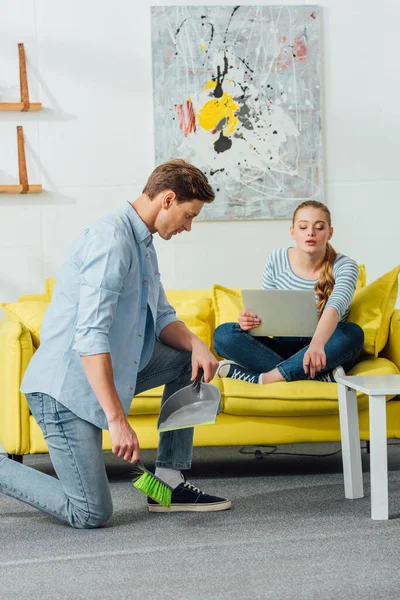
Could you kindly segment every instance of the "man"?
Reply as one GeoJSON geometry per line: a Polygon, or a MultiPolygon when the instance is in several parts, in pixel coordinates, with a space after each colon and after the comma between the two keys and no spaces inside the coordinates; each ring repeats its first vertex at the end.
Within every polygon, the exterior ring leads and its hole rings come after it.
{"type": "MultiPolygon", "coordinates": [[[[20,390],[25,394],[31,411],[43,432],[58,479],[12,461],[4,456],[0,456],[0,491],[21,500],[78,528],[99,527],[112,515],[112,502],[102,454],[102,429],[109,429],[113,452],[131,464],[139,459],[139,442],[126,418],[134,394],[165,384],[163,402],[173,393],[193,381],[200,367],[204,369],[204,381],[210,382],[219,364],[204,343],[190,332],[167,301],[160,279],[152,235],[157,232],[166,241],[178,233],[191,230],[192,221],[200,212],[205,202],[212,202],[215,194],[201,170],[182,160],[174,160],[155,168],[140,197],[94,223],[76,239],[59,274],[51,302],[41,327],[41,344],[28,367],[20,390]]],[[[173,488],[171,510],[198,511],[224,510],[230,508],[230,501],[206,494],[185,480],[181,472],[191,467],[193,428],[161,433],[156,462],[156,476],[173,488]]],[[[170,510],[148,499],[148,510],[160,512],[170,510]]]]}

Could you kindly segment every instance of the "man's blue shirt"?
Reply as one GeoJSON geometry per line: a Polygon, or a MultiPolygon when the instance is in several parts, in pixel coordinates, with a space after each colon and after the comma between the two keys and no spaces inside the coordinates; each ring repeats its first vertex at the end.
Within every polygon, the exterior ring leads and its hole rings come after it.
{"type": "Polygon", "coordinates": [[[86,229],[74,242],[60,271],[50,304],[42,324],[40,346],[29,363],[21,388],[22,393],[43,392],[53,397],[80,417],[102,428],[107,428],[106,417],[86,377],[80,357],[110,352],[116,389],[126,414],[129,410],[134,393],[138,371],[144,368],[151,358],[156,338],[167,325],[178,320],[174,308],[168,303],[160,278],[156,254],[150,232],[128,201],[121,209],[102,218],[86,229]]]}

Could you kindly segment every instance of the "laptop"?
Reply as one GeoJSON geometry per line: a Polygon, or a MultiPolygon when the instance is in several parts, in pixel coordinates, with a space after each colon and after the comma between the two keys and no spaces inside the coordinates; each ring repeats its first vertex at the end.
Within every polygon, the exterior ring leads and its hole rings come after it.
{"type": "Polygon", "coordinates": [[[262,322],[258,327],[250,330],[249,333],[254,336],[310,337],[314,335],[319,319],[318,310],[316,304],[315,294],[313,290],[275,290],[243,289],[241,293],[245,309],[257,315],[262,322]]]}

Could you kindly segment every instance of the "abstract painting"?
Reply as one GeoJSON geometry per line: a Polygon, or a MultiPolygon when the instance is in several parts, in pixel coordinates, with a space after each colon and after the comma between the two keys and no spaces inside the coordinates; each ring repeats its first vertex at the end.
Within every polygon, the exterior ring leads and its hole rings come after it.
{"type": "Polygon", "coordinates": [[[216,200],[210,205],[205,205],[199,220],[264,219],[289,218],[298,204],[307,199],[323,201],[323,175],[321,121],[320,44],[320,14],[318,6],[264,6],[152,6],[152,50],[156,165],[178,156],[189,161],[205,172],[216,193],[216,200]]]}

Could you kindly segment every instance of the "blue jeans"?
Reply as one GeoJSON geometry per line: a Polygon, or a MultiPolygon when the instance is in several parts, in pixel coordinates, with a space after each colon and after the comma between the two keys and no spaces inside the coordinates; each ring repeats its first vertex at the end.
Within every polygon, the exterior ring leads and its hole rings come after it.
{"type": "MultiPolygon", "coordinates": [[[[28,404],[45,437],[57,478],[53,477],[0,455],[0,491],[12,497],[23,501],[77,528],[90,528],[99,527],[111,517],[113,509],[111,496],[102,453],[102,430],[77,416],[50,396],[42,393],[27,394],[28,404]]],[[[174,349],[157,341],[153,355],[148,365],[139,373],[135,393],[137,394],[166,383],[162,403],[174,392],[190,383],[191,371],[191,353],[174,349]]],[[[189,469],[191,464],[193,437],[193,428],[160,433],[156,466],[178,469],[189,469]]]]}
{"type": "MultiPolygon", "coordinates": [[[[226,323],[218,326],[214,333],[214,348],[219,355],[231,360],[252,371],[259,373],[267,372],[277,368],[285,381],[292,381],[309,379],[303,368],[303,359],[312,338],[284,337],[254,337],[249,333],[242,330],[238,323],[226,323]]],[[[349,322],[339,322],[334,333],[325,345],[326,367],[318,373],[325,373],[340,365],[344,368],[346,372],[354,366],[363,347],[364,341],[363,331],[357,324],[349,322]]]]}

